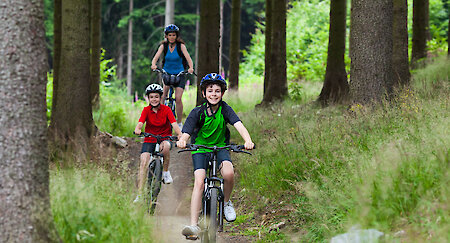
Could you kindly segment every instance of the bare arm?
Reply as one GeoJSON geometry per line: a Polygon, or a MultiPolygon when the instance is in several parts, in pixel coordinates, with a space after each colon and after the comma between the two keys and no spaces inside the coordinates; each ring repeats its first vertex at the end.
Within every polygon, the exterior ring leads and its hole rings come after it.
{"type": "Polygon", "coordinates": [[[144,123],[140,122],[139,121],[136,127],[134,133],[135,131],[135,134],[139,135],[140,134],[144,123]]]}
{"type": "Polygon", "coordinates": [[[187,61],[189,66],[189,70],[188,71],[189,73],[193,73],[194,69],[193,71],[193,62],[189,54],[185,45],[183,44],[181,44],[181,50],[187,61]]]}
{"type": "Polygon", "coordinates": [[[250,135],[245,127],[241,121],[234,123],[234,126],[244,140],[245,141],[244,145],[247,150],[250,150],[254,148],[254,144],[251,139],[250,135]]]}
{"type": "Polygon", "coordinates": [[[152,60],[151,65],[152,70],[156,69],[157,68],[156,64],[160,56],[163,52],[164,48],[164,46],[165,45],[161,44],[158,49],[157,53],[155,55],[152,60]]]}
{"type": "Polygon", "coordinates": [[[182,135],[181,130],[177,123],[178,122],[175,122],[171,123],[172,126],[179,139],[180,139],[181,135],[182,135]]]}

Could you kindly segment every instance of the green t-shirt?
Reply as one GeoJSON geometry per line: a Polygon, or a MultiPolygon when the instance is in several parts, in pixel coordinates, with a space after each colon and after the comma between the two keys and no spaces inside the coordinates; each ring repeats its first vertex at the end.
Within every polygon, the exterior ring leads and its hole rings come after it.
{"type": "MultiPolygon", "coordinates": [[[[229,131],[227,127],[227,123],[233,125],[240,120],[239,118],[231,107],[222,100],[217,110],[214,114],[208,115],[206,103],[193,109],[186,120],[183,129],[183,133],[187,133],[191,135],[192,138],[191,143],[209,146],[225,146],[229,141],[229,131]]],[[[211,152],[205,149],[200,149],[191,153],[200,153],[211,152]]]]}

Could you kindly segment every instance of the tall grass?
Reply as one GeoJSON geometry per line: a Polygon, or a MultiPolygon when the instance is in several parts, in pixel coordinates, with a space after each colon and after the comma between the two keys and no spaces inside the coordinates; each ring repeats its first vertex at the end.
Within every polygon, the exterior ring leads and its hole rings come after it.
{"type": "Polygon", "coordinates": [[[51,204],[56,226],[60,236],[64,242],[151,242],[151,236],[152,222],[144,208],[140,208],[132,203],[133,198],[131,193],[132,185],[119,177],[112,178],[109,174],[97,168],[88,168],[84,169],[67,169],[61,170],[55,169],[51,171],[50,178],[50,186],[51,204]]]}
{"type": "Polygon", "coordinates": [[[292,201],[291,223],[301,232],[297,237],[303,241],[324,241],[356,224],[366,227],[374,227],[385,232],[388,238],[396,239],[393,233],[404,230],[401,240],[424,240],[441,241],[449,238],[448,180],[449,168],[450,136],[449,81],[450,66],[448,59],[441,59],[425,69],[417,71],[414,75],[412,88],[403,90],[395,101],[375,109],[360,106],[320,108],[310,104],[298,105],[288,102],[245,114],[242,118],[258,147],[253,156],[236,165],[240,175],[238,187],[245,188],[240,194],[255,205],[255,210],[264,208],[268,202],[275,206],[280,202],[292,201]]]}

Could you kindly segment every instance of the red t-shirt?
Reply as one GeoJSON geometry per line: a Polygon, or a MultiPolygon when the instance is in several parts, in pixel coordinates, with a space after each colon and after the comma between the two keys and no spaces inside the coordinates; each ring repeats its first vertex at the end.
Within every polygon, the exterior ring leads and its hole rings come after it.
{"type": "MultiPolygon", "coordinates": [[[[144,107],[144,108],[139,119],[139,122],[145,123],[145,132],[163,136],[172,136],[172,132],[171,123],[176,122],[173,114],[171,110],[168,106],[161,104],[156,114],[153,110],[151,106],[144,107]]],[[[146,137],[143,142],[150,143],[156,143],[156,138],[150,137],[146,137]]]]}

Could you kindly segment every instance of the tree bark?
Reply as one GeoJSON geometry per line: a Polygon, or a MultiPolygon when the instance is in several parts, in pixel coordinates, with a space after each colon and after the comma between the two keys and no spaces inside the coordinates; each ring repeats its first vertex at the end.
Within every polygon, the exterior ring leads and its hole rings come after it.
{"type": "Polygon", "coordinates": [[[89,0],[70,0],[62,1],[62,33],[61,40],[62,46],[61,51],[60,70],[57,90],[58,100],[54,110],[52,112],[52,125],[50,129],[52,135],[55,139],[55,144],[60,146],[71,145],[77,146],[77,150],[83,154],[87,153],[89,139],[93,133],[94,122],[92,116],[92,108],[90,86],[91,88],[90,75],[90,58],[89,8],[89,0]]]}
{"type": "Polygon", "coordinates": [[[408,40],[407,19],[408,11],[407,0],[393,0],[393,6],[394,4],[393,13],[393,72],[394,86],[404,86],[409,84],[410,78],[409,64],[408,47],[408,40]]]}
{"type": "Polygon", "coordinates": [[[204,101],[199,85],[201,80],[206,74],[214,72],[218,74],[219,56],[219,41],[220,9],[219,0],[200,0],[200,23],[199,46],[202,48],[199,48],[198,73],[197,82],[197,105],[199,105],[204,101]]]}
{"type": "Polygon", "coordinates": [[[132,96],[132,58],[133,28],[133,22],[132,18],[133,6],[133,1],[135,0],[130,0],[129,5],[129,13],[130,17],[128,23],[128,42],[127,61],[127,91],[129,96],[132,96]]]}
{"type": "Polygon", "coordinates": [[[347,74],[345,68],[345,62],[344,58],[345,52],[346,30],[347,4],[347,0],[331,0],[330,7],[330,23],[329,38],[327,62],[324,85],[318,99],[322,105],[327,105],[331,103],[343,103],[348,97],[349,89],[349,85],[347,81],[347,74]]]}
{"type": "MultiPolygon", "coordinates": [[[[61,39],[61,10],[62,0],[54,0],[54,40],[53,55],[54,53],[53,60],[53,83],[52,106],[52,112],[54,111],[57,103],[58,88],[59,78],[60,66],[61,44],[62,46],[61,39]]],[[[52,127],[55,124],[51,124],[52,127]]],[[[50,120],[53,122],[53,119],[50,120]]]]}
{"type": "Polygon", "coordinates": [[[44,11],[43,1],[9,0],[3,0],[0,6],[0,51],[0,146],[0,242],[55,242],[59,241],[57,232],[54,226],[49,197],[49,181],[47,139],[46,101],[46,74],[48,70],[44,24],[44,11]]]}
{"type": "Polygon", "coordinates": [[[91,39],[90,37],[91,53],[90,63],[91,67],[90,69],[91,75],[91,101],[94,107],[98,106],[99,100],[99,94],[100,72],[101,43],[101,0],[91,0],[91,39]]]}
{"type": "Polygon", "coordinates": [[[427,56],[427,41],[429,34],[428,30],[429,26],[429,0],[413,0],[413,21],[412,52],[412,57],[411,62],[413,67],[418,67],[419,61],[427,56]]]}
{"type": "Polygon", "coordinates": [[[350,85],[350,89],[354,103],[363,104],[369,104],[373,102],[380,102],[389,90],[387,89],[392,83],[392,37],[393,5],[392,0],[352,0],[350,39],[350,49],[351,65],[350,76],[351,80],[350,85]]]}
{"type": "Polygon", "coordinates": [[[281,100],[288,94],[286,70],[287,66],[286,61],[286,9],[287,5],[285,1],[281,1],[272,0],[271,6],[273,15],[272,16],[272,26],[277,26],[277,28],[272,28],[271,42],[270,45],[270,78],[263,99],[263,104],[272,102],[276,100],[281,100]]]}
{"type": "Polygon", "coordinates": [[[265,11],[266,16],[265,23],[265,58],[264,83],[264,87],[263,94],[265,95],[267,90],[270,78],[271,70],[270,59],[271,55],[271,51],[272,29],[272,0],[266,0],[266,7],[265,11]]]}
{"type": "Polygon", "coordinates": [[[170,24],[174,24],[174,18],[175,4],[175,0],[166,0],[165,17],[165,26],[168,26],[170,24]]]}
{"type": "Polygon", "coordinates": [[[237,91],[239,86],[239,69],[240,47],[240,20],[241,4],[241,0],[232,0],[231,26],[230,49],[230,57],[229,78],[230,90],[237,91]]]}

